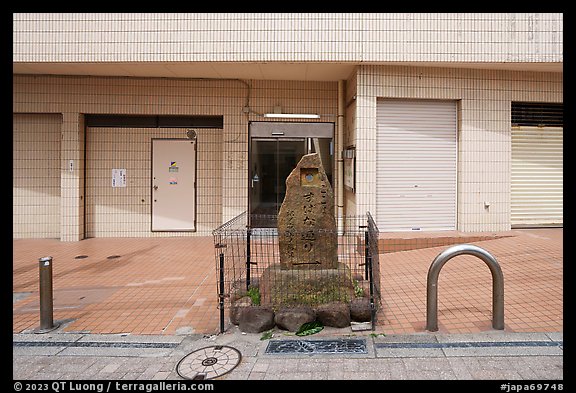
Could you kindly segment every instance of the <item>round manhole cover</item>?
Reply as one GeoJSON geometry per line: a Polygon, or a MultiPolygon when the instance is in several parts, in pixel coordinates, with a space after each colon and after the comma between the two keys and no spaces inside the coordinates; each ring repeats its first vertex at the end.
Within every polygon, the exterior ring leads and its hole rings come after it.
{"type": "Polygon", "coordinates": [[[235,348],[227,346],[211,346],[199,349],[187,355],[179,361],[177,368],[177,372],[182,378],[195,380],[204,379],[213,379],[221,376],[233,370],[241,362],[241,353],[235,348]]]}

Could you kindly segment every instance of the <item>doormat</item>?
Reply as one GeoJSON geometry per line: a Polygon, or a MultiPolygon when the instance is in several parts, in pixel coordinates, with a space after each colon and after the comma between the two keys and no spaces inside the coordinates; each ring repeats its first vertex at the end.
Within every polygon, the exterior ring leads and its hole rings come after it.
{"type": "Polygon", "coordinates": [[[337,340],[278,340],[270,341],[266,348],[265,353],[270,354],[367,354],[367,348],[365,339],[339,339],[337,340]]]}

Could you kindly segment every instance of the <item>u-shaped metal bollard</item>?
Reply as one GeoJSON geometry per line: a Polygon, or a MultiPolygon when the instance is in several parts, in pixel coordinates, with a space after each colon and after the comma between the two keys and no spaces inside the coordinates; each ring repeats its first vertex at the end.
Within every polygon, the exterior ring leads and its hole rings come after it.
{"type": "Polygon", "coordinates": [[[499,264],[495,258],[485,250],[477,246],[466,244],[451,247],[439,254],[432,263],[429,269],[427,279],[427,319],[426,330],[431,331],[438,331],[437,305],[438,301],[438,279],[440,271],[446,262],[456,256],[466,254],[475,256],[481,259],[487,264],[491,271],[493,288],[492,295],[492,310],[493,314],[492,325],[494,329],[500,330],[504,330],[504,283],[503,274],[499,264]]]}

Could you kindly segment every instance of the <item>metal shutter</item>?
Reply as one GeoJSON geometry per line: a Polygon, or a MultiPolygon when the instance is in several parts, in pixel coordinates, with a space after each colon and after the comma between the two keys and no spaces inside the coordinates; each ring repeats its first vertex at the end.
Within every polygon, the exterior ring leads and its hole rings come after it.
{"type": "Polygon", "coordinates": [[[563,221],[563,127],[536,127],[522,126],[512,128],[512,156],[511,179],[511,225],[516,226],[562,225],[563,221]]]}
{"type": "Polygon", "coordinates": [[[456,102],[450,101],[380,99],[377,103],[377,151],[376,168],[377,226],[383,231],[427,230],[456,230],[457,140],[457,119],[456,102]]]}

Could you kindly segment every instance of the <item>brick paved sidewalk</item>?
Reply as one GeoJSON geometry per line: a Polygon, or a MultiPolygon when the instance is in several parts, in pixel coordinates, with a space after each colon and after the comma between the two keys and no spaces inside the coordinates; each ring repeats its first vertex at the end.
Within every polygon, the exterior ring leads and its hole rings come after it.
{"type": "MultiPolygon", "coordinates": [[[[13,333],[29,332],[39,326],[38,271],[38,257],[53,256],[54,320],[62,323],[61,332],[156,334],[164,335],[194,333],[213,334],[219,332],[219,314],[217,306],[215,267],[216,263],[212,237],[176,237],[172,238],[96,238],[71,243],[42,239],[13,241],[13,333]]],[[[493,254],[501,265],[505,284],[505,332],[563,332],[563,276],[562,229],[511,230],[506,237],[473,243],[493,254]]],[[[424,332],[426,317],[426,279],[427,271],[434,257],[449,246],[434,247],[390,253],[380,255],[382,304],[376,332],[402,334],[424,332]]],[[[488,267],[477,258],[463,255],[450,260],[441,271],[439,282],[439,333],[471,333],[491,330],[491,276],[488,267]]]]}

